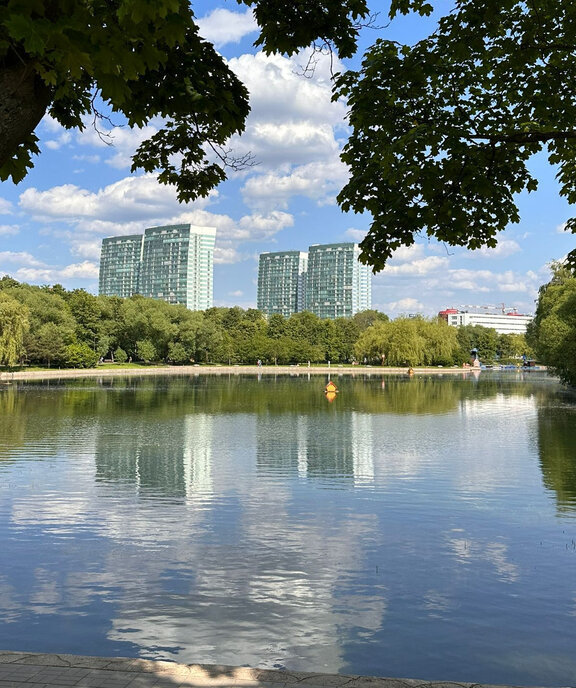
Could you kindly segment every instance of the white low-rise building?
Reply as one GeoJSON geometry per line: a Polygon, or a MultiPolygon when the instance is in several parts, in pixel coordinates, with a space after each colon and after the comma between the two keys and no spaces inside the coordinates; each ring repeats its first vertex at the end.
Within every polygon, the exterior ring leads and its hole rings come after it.
{"type": "Polygon", "coordinates": [[[484,327],[495,329],[500,334],[525,334],[529,322],[533,319],[533,315],[525,315],[517,313],[514,309],[502,312],[480,313],[459,310],[454,308],[450,308],[439,312],[439,316],[446,320],[449,325],[453,326],[480,325],[484,327]]]}

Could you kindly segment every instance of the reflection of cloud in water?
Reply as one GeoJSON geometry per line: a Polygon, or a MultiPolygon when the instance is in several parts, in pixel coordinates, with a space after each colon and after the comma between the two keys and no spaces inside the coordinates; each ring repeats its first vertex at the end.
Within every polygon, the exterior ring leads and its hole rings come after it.
{"type": "Polygon", "coordinates": [[[460,564],[470,564],[483,561],[488,563],[493,566],[500,580],[510,583],[516,582],[520,576],[520,572],[518,566],[508,561],[507,557],[509,549],[507,545],[501,542],[482,541],[463,537],[449,537],[448,544],[454,555],[460,564]]]}
{"type": "MultiPolygon", "coordinates": [[[[462,402],[459,423],[454,427],[453,454],[459,462],[459,470],[454,472],[458,488],[463,495],[485,494],[504,488],[510,491],[516,484],[524,484],[526,477],[526,456],[533,452],[532,446],[537,418],[537,399],[533,396],[528,397],[499,394],[487,399],[467,400],[462,402]],[[502,450],[498,451],[500,437],[502,450]]],[[[539,475],[535,470],[534,479],[539,480],[539,475]]]]}
{"type": "Polygon", "coordinates": [[[2,613],[2,622],[6,624],[13,623],[19,619],[23,612],[23,609],[19,599],[19,596],[16,590],[4,577],[0,577],[0,609],[2,613]]]}
{"type": "MultiPolygon", "coordinates": [[[[175,658],[180,648],[192,649],[200,662],[245,663],[271,667],[286,662],[293,668],[314,666],[335,672],[344,665],[338,640],[340,627],[344,624],[358,626],[373,632],[380,628],[387,603],[382,597],[355,595],[347,591],[347,584],[339,579],[339,560],[354,561],[362,557],[362,542],[367,532],[375,527],[371,519],[356,517],[333,526],[330,537],[325,537],[325,523],[320,519],[315,526],[305,529],[291,528],[288,513],[285,529],[269,521],[269,513],[276,510],[276,520],[282,520],[286,500],[266,499],[260,493],[242,515],[242,546],[202,548],[197,542],[189,541],[185,550],[189,563],[173,573],[175,581],[180,577],[180,594],[171,596],[169,602],[156,601],[153,592],[171,574],[154,562],[136,563],[137,571],[118,571],[122,579],[142,576],[144,588],[134,600],[129,590],[119,602],[109,639],[135,642],[145,649],[142,656],[175,658]],[[358,610],[351,619],[349,607],[352,603],[358,610]],[[266,646],[261,645],[263,626],[265,630],[266,646]]],[[[178,553],[168,552],[172,570],[178,553]]]]}

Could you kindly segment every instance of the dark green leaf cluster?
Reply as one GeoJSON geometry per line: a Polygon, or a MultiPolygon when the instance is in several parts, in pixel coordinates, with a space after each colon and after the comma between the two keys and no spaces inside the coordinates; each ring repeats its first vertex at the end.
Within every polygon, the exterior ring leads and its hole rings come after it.
{"type": "MultiPolygon", "coordinates": [[[[65,128],[83,129],[91,117],[95,127],[103,116],[94,104],[101,101],[113,113],[120,113],[131,128],[161,122],[159,131],[141,144],[133,157],[132,171],[158,172],[160,182],[176,185],[179,200],[185,202],[204,196],[226,177],[226,167],[240,167],[247,161],[230,159],[223,147],[233,134],[242,133],[249,110],[248,92],[210,43],[201,38],[188,0],[7,0],[0,8],[0,179],[19,182],[33,165],[32,156],[39,152],[33,131],[46,111],[65,128]]],[[[287,3],[276,0],[237,0],[253,7],[262,32],[257,42],[268,52],[293,53],[318,39],[331,45],[344,57],[354,54],[358,29],[355,22],[368,15],[366,0],[346,0],[340,3],[311,0],[287,3]]]]}
{"type": "MultiPolygon", "coordinates": [[[[343,210],[372,213],[373,223],[362,245],[364,261],[381,270],[395,248],[412,244],[418,234],[429,235],[449,244],[475,248],[495,245],[497,232],[520,220],[514,194],[535,190],[538,185],[527,164],[530,157],[545,148],[551,165],[557,166],[561,192],[571,204],[576,202],[576,104],[573,86],[576,76],[576,4],[565,0],[530,3],[519,0],[458,0],[453,12],[440,19],[436,32],[411,47],[380,39],[366,52],[361,70],[345,72],[336,79],[335,97],[345,97],[349,102],[352,133],[342,155],[350,170],[350,180],[338,197],[343,210]]],[[[406,0],[394,0],[390,14],[416,11],[426,15],[432,8],[428,2],[406,0]]]]}
{"type": "Polygon", "coordinates": [[[344,0],[337,2],[330,0],[294,0],[290,2],[283,0],[236,0],[242,4],[253,6],[256,20],[261,28],[261,33],[254,45],[261,46],[267,54],[279,52],[291,55],[300,49],[308,47],[317,40],[332,46],[340,57],[350,57],[355,53],[360,21],[368,17],[369,12],[366,0],[344,0]]]}

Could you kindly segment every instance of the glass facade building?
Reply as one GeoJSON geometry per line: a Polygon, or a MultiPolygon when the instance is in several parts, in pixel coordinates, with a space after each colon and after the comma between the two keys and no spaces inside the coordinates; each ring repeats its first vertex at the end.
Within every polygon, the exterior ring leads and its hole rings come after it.
{"type": "Polygon", "coordinates": [[[216,229],[209,227],[195,227],[187,224],[148,228],[143,235],[103,239],[100,272],[100,294],[127,297],[135,293],[176,304],[183,304],[191,310],[204,310],[211,307],[213,302],[213,258],[216,229]],[[128,250],[124,245],[128,239],[139,240],[138,260],[133,259],[133,280],[124,279],[124,283],[116,274],[123,274],[124,266],[128,267],[128,250]]]}
{"type": "Polygon", "coordinates": [[[356,243],[337,243],[331,244],[310,246],[308,253],[308,267],[306,291],[306,308],[321,318],[335,319],[341,317],[351,317],[357,313],[371,308],[371,273],[369,267],[359,262],[360,248],[356,243]]]}
{"type": "Polygon", "coordinates": [[[143,235],[129,235],[131,236],[113,237],[103,239],[102,243],[99,276],[99,294],[107,296],[117,296],[126,298],[138,292],[143,240],[143,235]]]}
{"type": "Polygon", "coordinates": [[[257,300],[257,308],[267,315],[278,314],[288,317],[294,313],[305,310],[306,300],[306,277],[308,254],[300,251],[284,251],[282,252],[266,253],[260,254],[259,261],[257,300]]]}

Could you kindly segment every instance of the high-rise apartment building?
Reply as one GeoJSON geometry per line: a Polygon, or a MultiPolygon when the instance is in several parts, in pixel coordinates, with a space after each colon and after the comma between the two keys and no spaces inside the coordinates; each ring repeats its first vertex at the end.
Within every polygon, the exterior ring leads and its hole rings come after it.
{"type": "Polygon", "coordinates": [[[288,317],[294,313],[305,310],[306,302],[306,275],[308,254],[300,251],[284,251],[282,252],[266,253],[260,254],[259,263],[257,299],[257,308],[267,315],[278,314],[288,317]]]}
{"type": "Polygon", "coordinates": [[[127,236],[105,238],[102,242],[99,277],[99,294],[109,296],[116,296],[127,298],[138,291],[143,239],[143,235],[131,235],[127,236]]]}
{"type": "Polygon", "coordinates": [[[371,308],[371,275],[369,266],[359,263],[360,247],[354,243],[337,243],[333,244],[309,246],[308,255],[308,267],[306,291],[307,309],[321,318],[351,317],[357,313],[371,308]]]}
{"type": "Polygon", "coordinates": [[[130,237],[116,237],[104,239],[102,245],[100,272],[100,294],[127,297],[135,293],[176,304],[183,304],[191,310],[205,310],[213,305],[213,257],[216,229],[209,227],[196,227],[186,224],[147,228],[144,234],[130,237]]]}
{"type": "Polygon", "coordinates": [[[140,292],[143,296],[186,305],[190,310],[204,310],[212,306],[213,296],[213,255],[215,240],[215,228],[196,227],[186,224],[150,228],[145,230],[143,245],[140,285],[140,292]]]}

